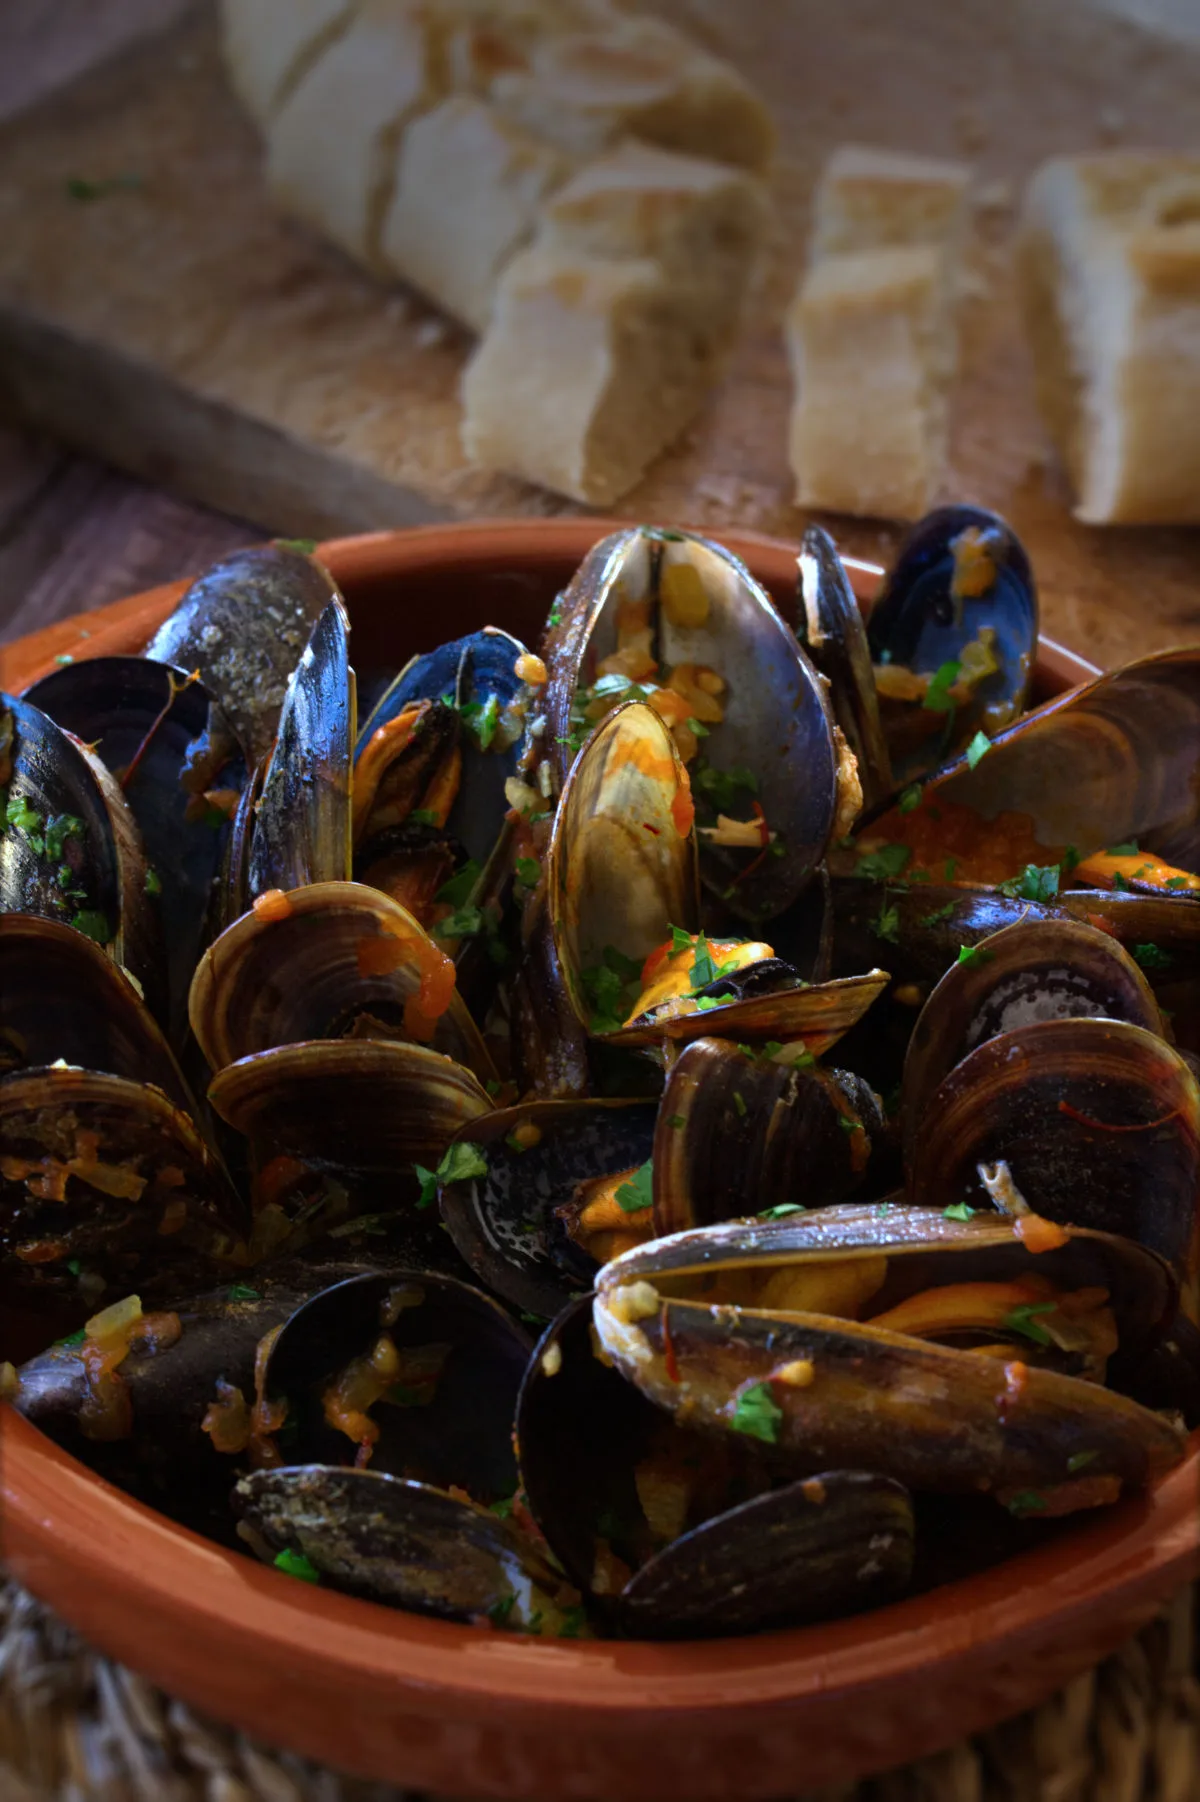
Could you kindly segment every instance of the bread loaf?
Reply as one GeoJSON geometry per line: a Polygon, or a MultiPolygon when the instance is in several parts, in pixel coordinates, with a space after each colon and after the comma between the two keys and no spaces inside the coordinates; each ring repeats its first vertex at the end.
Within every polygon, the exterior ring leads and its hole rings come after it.
{"type": "Polygon", "coordinates": [[[491,326],[468,364],[463,381],[465,448],[474,460],[597,506],[610,505],[636,481],[652,459],[686,425],[717,369],[716,351],[697,322],[695,296],[670,281],[658,263],[647,259],[592,258],[536,246],[516,256],[499,284],[491,326]]]}
{"type": "Polygon", "coordinates": [[[441,60],[434,5],[397,4],[395,0],[363,0],[346,29],[304,75],[276,115],[268,135],[267,180],[274,195],[287,210],[328,237],[355,258],[378,269],[380,232],[392,189],[401,133],[406,124],[441,96],[441,60]]]}
{"type": "Polygon", "coordinates": [[[971,169],[964,164],[857,145],[843,145],[828,160],[814,198],[814,218],[809,250],[810,260],[839,253],[930,244],[957,254],[965,234],[971,169]]]}
{"type": "Polygon", "coordinates": [[[488,325],[497,278],[513,254],[533,235],[543,198],[560,183],[569,166],[561,153],[513,125],[482,100],[464,96],[450,99],[415,121],[404,136],[393,197],[382,231],[381,253],[385,263],[472,330],[481,333],[488,325]]]}
{"type": "Polygon", "coordinates": [[[947,394],[953,361],[948,341],[946,266],[941,252],[931,245],[832,255],[813,264],[788,314],[788,345],[797,395],[792,417],[789,451],[800,505],[862,515],[916,519],[931,507],[943,476],[947,430],[947,394]]]}
{"type": "Polygon", "coordinates": [[[220,0],[220,24],[223,55],[237,96],[260,126],[266,123],[302,76],[348,24],[358,0],[220,0]]]}
{"type": "Polygon", "coordinates": [[[1039,406],[1075,490],[1077,517],[1090,523],[1191,523],[1200,521],[1200,154],[1119,151],[1055,159],[1037,171],[1025,198],[1018,242],[1018,263],[1027,328],[1034,356],[1039,406]]]}

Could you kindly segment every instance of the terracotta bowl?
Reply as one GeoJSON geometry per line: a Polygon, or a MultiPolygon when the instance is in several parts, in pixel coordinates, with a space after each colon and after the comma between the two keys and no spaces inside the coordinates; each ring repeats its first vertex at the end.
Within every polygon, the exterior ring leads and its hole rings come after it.
{"type": "MultiPolygon", "coordinates": [[[[543,1642],[435,1622],[313,1588],[218,1548],[141,1507],[88,1472],[8,1409],[0,1408],[1,1555],[10,1570],[100,1648],[192,1704],[261,1737],[361,1775],[460,1796],[652,1802],[684,1793],[694,1802],[747,1802],[835,1785],[932,1751],[1035,1703],[1139,1628],[1175,1589],[1200,1571],[1200,1435],[1188,1460],[1150,1495],[1085,1520],[1054,1543],[987,1572],[874,1614],[826,1626],[725,1641],[671,1645],[543,1642]]],[[[552,597],[609,522],[577,519],[446,526],[339,541],[322,548],[349,599],[357,664],[364,670],[492,621],[534,636],[552,597]]],[[[62,624],[0,652],[0,687],[19,690],[65,652],[77,657],[139,648],[182,591],[179,583],[62,624]]],[[[794,550],[776,541],[723,533],[785,607],[794,585],[794,550]]],[[[1046,694],[1094,674],[1080,659],[1044,642],[1037,680],[1046,694]]],[[[868,601],[879,572],[851,567],[860,596],[868,601]]]]}

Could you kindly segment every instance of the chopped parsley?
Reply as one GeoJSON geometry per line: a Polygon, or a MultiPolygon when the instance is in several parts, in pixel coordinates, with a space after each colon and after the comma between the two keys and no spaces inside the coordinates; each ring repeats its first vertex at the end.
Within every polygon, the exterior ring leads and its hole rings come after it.
{"type": "Polygon", "coordinates": [[[941,714],[952,714],[956,705],[949,694],[961,672],[961,664],[955,659],[941,664],[931,679],[922,704],[925,710],[941,714]]]}
{"type": "Polygon", "coordinates": [[[72,1258],[67,1261],[66,1268],[71,1275],[78,1277],[82,1274],[82,1266],[81,1261],[77,1258],[72,1258]]]}
{"type": "Polygon", "coordinates": [[[943,1217],[950,1220],[964,1222],[974,1217],[977,1210],[965,1202],[961,1202],[946,1207],[943,1211],[943,1217]]]}
{"type": "Polygon", "coordinates": [[[877,938],[898,945],[900,936],[898,906],[894,903],[889,904],[885,897],[878,914],[872,923],[871,930],[877,938]]]}
{"type": "Polygon", "coordinates": [[[457,908],[467,902],[477,883],[482,872],[479,864],[473,859],[468,862],[438,890],[435,896],[436,901],[457,908]]]}
{"type": "Polygon", "coordinates": [[[489,1511],[501,1519],[509,1519],[512,1515],[517,1497],[515,1495],[497,1501],[489,1505],[489,1511]]]}
{"type": "Polygon", "coordinates": [[[685,723],[688,730],[697,738],[703,738],[710,735],[710,727],[698,719],[690,716],[685,723]]]}
{"type": "Polygon", "coordinates": [[[113,936],[104,913],[95,910],[83,910],[73,915],[69,923],[73,928],[102,945],[109,943],[113,936]]]}
{"type": "Polygon", "coordinates": [[[584,1607],[577,1605],[565,1608],[562,1613],[562,1623],[558,1632],[558,1638],[568,1639],[581,1638],[588,1623],[584,1607]]]}
{"type": "Polygon", "coordinates": [[[438,811],[430,809],[414,809],[408,814],[406,823],[422,825],[436,828],[440,825],[438,811]]]}
{"type": "Polygon", "coordinates": [[[1073,1454],[1068,1458],[1067,1465],[1068,1471],[1073,1474],[1085,1468],[1096,1460],[1099,1454],[1096,1450],[1085,1450],[1073,1454]]]}
{"type": "Polygon", "coordinates": [[[24,796],[9,796],[5,811],[5,821],[7,826],[19,832],[29,840],[33,849],[40,855],[45,849],[45,841],[42,832],[44,822],[42,816],[28,801],[24,796]]]}
{"type": "Polygon", "coordinates": [[[273,542],[277,547],[291,549],[306,555],[311,555],[315,551],[318,541],[314,538],[297,537],[293,538],[276,538],[273,542]]]}
{"type": "Polygon", "coordinates": [[[85,1329],[81,1328],[75,1332],[54,1342],[55,1348],[73,1348],[82,1344],[86,1336],[85,1329]]]}
{"type": "Polygon", "coordinates": [[[758,1212],[757,1219],[780,1219],[795,1213],[807,1211],[803,1204],[789,1203],[782,1203],[758,1212]]]}
{"type": "Polygon", "coordinates": [[[547,617],[547,625],[551,628],[557,627],[561,623],[562,615],[562,609],[560,601],[556,600],[547,617]]]}
{"type": "Polygon", "coordinates": [[[930,927],[949,920],[955,912],[957,903],[952,902],[926,915],[920,917],[919,924],[924,927],[930,927]]]}
{"type": "Polygon", "coordinates": [[[733,1091],[733,1100],[736,1111],[740,1118],[745,1118],[747,1113],[747,1105],[740,1091],[733,1091]]]}
{"type": "Polygon", "coordinates": [[[76,816],[62,814],[51,816],[47,822],[45,832],[45,852],[52,860],[58,861],[63,858],[65,841],[70,838],[82,838],[85,831],[85,822],[76,816]]]}
{"type": "Polygon", "coordinates": [[[1010,1513],[1020,1518],[1045,1511],[1047,1505],[1043,1496],[1031,1489],[1014,1495],[1008,1500],[1007,1506],[1010,1513]]]}
{"type": "Polygon", "coordinates": [[[733,1430],[771,1444],[778,1442],[780,1423],[783,1417],[782,1411],[775,1403],[769,1382],[760,1382],[744,1390],[737,1398],[730,1421],[733,1430]]]}
{"type": "Polygon", "coordinates": [[[899,844],[888,844],[875,851],[860,855],[854,871],[855,875],[863,878],[886,881],[899,877],[911,858],[911,847],[899,844]]]}
{"type": "Polygon", "coordinates": [[[965,756],[969,767],[973,770],[990,748],[991,742],[986,733],[981,730],[976,732],[966,749],[965,756]]]}
{"type": "Polygon", "coordinates": [[[1106,848],[1105,855],[1115,857],[1122,857],[1136,855],[1140,849],[1136,839],[1117,845],[1106,848]]]}
{"type": "Polygon", "coordinates": [[[236,1282],[227,1290],[226,1294],[228,1301],[251,1301],[261,1299],[260,1291],[250,1286],[236,1282]]]}
{"type": "Polygon", "coordinates": [[[628,1010],[626,999],[633,1000],[626,993],[640,983],[641,966],[611,945],[604,948],[601,964],[581,971],[580,980],[590,1011],[589,1029],[593,1034],[602,1035],[618,1031],[628,1010]]]}
{"type": "Polygon", "coordinates": [[[944,863],[943,870],[944,880],[949,883],[954,881],[958,867],[958,860],[953,857],[948,857],[944,863]]]}
{"type": "Polygon", "coordinates": [[[55,664],[62,666],[73,664],[74,660],[72,654],[63,653],[55,654],[54,660],[55,664]]]}
{"type": "Polygon", "coordinates": [[[77,176],[68,177],[64,182],[64,189],[67,197],[77,202],[92,202],[118,192],[139,190],[143,185],[143,177],[135,173],[126,172],[109,177],[97,179],[77,176]]]}
{"type": "Polygon", "coordinates": [[[506,1625],[515,1605],[516,1597],[511,1593],[493,1604],[488,1611],[488,1618],[494,1626],[499,1627],[506,1625]]]}
{"type": "Polygon", "coordinates": [[[1133,955],[1137,963],[1145,970],[1164,970],[1172,966],[1173,960],[1172,956],[1153,943],[1134,944],[1133,955]]]}
{"type": "Polygon", "coordinates": [[[701,755],[692,765],[691,780],[693,790],[698,797],[709,804],[715,812],[733,815],[743,807],[747,795],[753,796],[758,794],[757,778],[748,767],[736,766],[727,771],[717,770],[701,755]]]}
{"type": "Polygon", "coordinates": [[[980,966],[993,960],[994,954],[978,945],[968,946],[960,946],[957,961],[957,965],[980,966]]]}
{"type": "Polygon", "coordinates": [[[1113,883],[1114,889],[1118,891],[1129,892],[1132,887],[1120,871],[1114,872],[1113,883]]]}
{"type": "Polygon", "coordinates": [[[483,702],[468,702],[460,706],[458,710],[465,726],[482,751],[487,751],[491,747],[500,722],[501,706],[499,696],[493,693],[483,702]]]}
{"type": "Polygon", "coordinates": [[[673,956],[691,949],[693,941],[693,935],[681,928],[673,925],[670,928],[672,938],[671,951],[669,955],[673,956]]]}
{"type": "Polygon", "coordinates": [[[686,1125],[686,1121],[683,1115],[676,1114],[666,1117],[666,1124],[674,1130],[682,1129],[686,1125]]]}
{"type": "Polygon", "coordinates": [[[465,1141],[452,1144],[444,1154],[435,1170],[431,1171],[419,1165],[413,1165],[421,1186],[417,1207],[426,1208],[434,1201],[439,1186],[486,1177],[488,1167],[486,1158],[480,1145],[465,1141]]]}
{"type": "Polygon", "coordinates": [[[444,939],[478,936],[484,929],[484,914],[482,909],[477,906],[468,905],[459,908],[435,924],[432,929],[433,937],[444,939]]]}
{"type": "Polygon", "coordinates": [[[536,858],[528,857],[517,858],[515,865],[515,874],[518,881],[524,886],[531,889],[536,887],[540,877],[541,867],[539,862],[536,858]]]}
{"type": "Polygon", "coordinates": [[[1021,1334],[1040,1346],[1050,1346],[1054,1343],[1050,1335],[1037,1317],[1056,1312],[1056,1303],[1050,1302],[1039,1304],[1020,1304],[1009,1311],[1004,1317],[1003,1324],[1007,1329],[1021,1334]]]}
{"type": "Polygon", "coordinates": [[[1060,865],[1040,866],[1028,864],[1019,877],[1010,878],[998,884],[998,892],[1011,899],[1022,899],[1039,902],[1049,902],[1057,896],[1062,872],[1060,865]]]}
{"type": "Polygon", "coordinates": [[[901,792],[897,804],[900,812],[906,814],[915,810],[920,804],[922,796],[920,784],[912,783],[901,792]]]}
{"type": "Polygon", "coordinates": [[[319,1571],[304,1554],[287,1548],[277,1555],[274,1561],[275,1568],[290,1576],[318,1586],[321,1580],[319,1571]]]}
{"type": "Polygon", "coordinates": [[[652,1206],[653,1162],[651,1157],[628,1180],[617,1187],[614,1198],[623,1211],[632,1213],[652,1206]]]}
{"type": "Polygon", "coordinates": [[[152,898],[161,896],[162,890],[161,879],[153,868],[147,867],[144,885],[145,893],[152,898]]]}

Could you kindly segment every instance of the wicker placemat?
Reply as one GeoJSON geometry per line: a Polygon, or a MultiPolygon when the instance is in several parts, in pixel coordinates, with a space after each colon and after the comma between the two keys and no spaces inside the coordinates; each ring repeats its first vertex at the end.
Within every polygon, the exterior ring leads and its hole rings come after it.
{"type": "MultiPolygon", "coordinates": [[[[74,1632],[17,1585],[0,1583],[0,1802],[406,1802],[418,1802],[411,1792],[345,1778],[207,1721],[128,1670],[90,1651],[74,1632]]],[[[1141,1635],[1037,1710],[927,1760],[810,1802],[1200,1802],[1200,1676],[1197,1665],[1197,1590],[1185,1590],[1141,1635]]]]}

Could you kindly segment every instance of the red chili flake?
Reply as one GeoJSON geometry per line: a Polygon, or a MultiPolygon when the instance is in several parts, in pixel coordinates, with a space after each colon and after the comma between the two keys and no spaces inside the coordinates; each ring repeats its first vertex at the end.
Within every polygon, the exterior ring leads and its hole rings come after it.
{"type": "Polygon", "coordinates": [[[770,844],[770,833],[761,804],[756,799],[750,804],[760,826],[760,841],[763,847],[753,860],[735,877],[735,885],[744,881],[763,864],[767,856],[770,844]]]}
{"type": "Polygon", "coordinates": [[[661,829],[647,822],[642,822],[643,829],[655,836],[661,836],[661,829]]]}
{"type": "Polygon", "coordinates": [[[669,1326],[668,1306],[664,1301],[660,1314],[660,1327],[663,1344],[664,1362],[668,1377],[674,1384],[679,1384],[681,1379],[669,1326]]]}
{"type": "Polygon", "coordinates": [[[1092,1130],[1110,1133],[1144,1132],[1164,1126],[1180,1115],[1181,1109],[1177,1108],[1157,1119],[1149,1122],[1126,1124],[1115,1124],[1099,1121],[1079,1111],[1066,1101],[1060,1100],[1058,1104],[1058,1110],[1079,1124],[1092,1130]]]}

